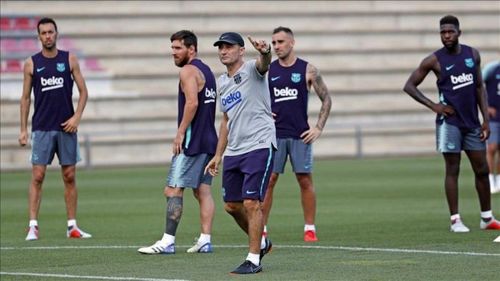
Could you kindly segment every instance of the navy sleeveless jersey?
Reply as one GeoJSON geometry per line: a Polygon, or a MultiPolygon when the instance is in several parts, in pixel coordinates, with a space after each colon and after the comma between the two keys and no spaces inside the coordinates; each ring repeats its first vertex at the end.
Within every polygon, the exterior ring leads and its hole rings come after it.
{"type": "Polygon", "coordinates": [[[494,107],[497,111],[496,117],[490,117],[490,121],[500,122],[500,60],[490,69],[484,74],[483,79],[486,86],[486,90],[488,94],[488,102],[489,106],[494,107]]]}
{"type": "MultiPolygon", "coordinates": [[[[190,125],[188,126],[183,143],[183,153],[188,156],[192,156],[203,153],[211,154],[215,154],[218,139],[217,138],[214,122],[215,122],[216,100],[216,83],[215,78],[210,68],[199,59],[194,59],[189,63],[199,69],[203,74],[205,78],[205,84],[203,88],[198,94],[198,107],[195,115],[190,125]]],[[[178,106],[178,126],[181,123],[184,112],[184,108],[186,101],[185,95],[179,83],[178,106]]]]}
{"type": "Polygon", "coordinates": [[[445,120],[449,124],[462,128],[470,129],[480,127],[480,124],[478,116],[477,83],[482,83],[482,81],[478,81],[477,72],[477,67],[473,55],[472,48],[465,45],[461,45],[461,53],[454,55],[449,53],[445,47],[442,48],[434,53],[439,61],[441,71],[440,76],[437,81],[437,85],[439,92],[440,103],[452,106],[455,110],[455,114],[445,118],[438,114],[436,121],[440,124],[445,120]]]}
{"type": "Polygon", "coordinates": [[[32,131],[62,131],[61,123],[63,123],[74,115],[74,109],[72,101],[72,96],[73,82],[69,62],[69,53],[65,51],[59,50],[55,58],[46,58],[40,52],[32,56],[33,66],[33,75],[32,84],[34,95],[34,113],[32,119],[32,131]]]}
{"type": "Polygon", "coordinates": [[[289,67],[282,67],[277,60],[271,63],[269,70],[268,80],[271,102],[272,112],[276,114],[275,119],[276,133],[278,138],[292,138],[299,139],[301,134],[305,131],[309,129],[307,109],[308,107],[308,91],[306,77],[307,62],[298,58],[295,63],[289,67]]]}

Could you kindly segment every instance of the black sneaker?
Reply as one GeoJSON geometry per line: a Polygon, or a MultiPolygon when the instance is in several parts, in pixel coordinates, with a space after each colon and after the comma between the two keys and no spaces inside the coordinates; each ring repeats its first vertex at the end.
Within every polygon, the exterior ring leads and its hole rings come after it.
{"type": "Polygon", "coordinates": [[[262,260],[264,256],[270,252],[271,252],[272,248],[272,243],[270,239],[266,238],[265,239],[265,248],[260,250],[260,261],[262,260]]]}
{"type": "Polygon", "coordinates": [[[249,260],[245,260],[243,263],[230,273],[233,274],[253,274],[258,273],[262,271],[262,266],[260,265],[257,266],[250,261],[249,260]]]}

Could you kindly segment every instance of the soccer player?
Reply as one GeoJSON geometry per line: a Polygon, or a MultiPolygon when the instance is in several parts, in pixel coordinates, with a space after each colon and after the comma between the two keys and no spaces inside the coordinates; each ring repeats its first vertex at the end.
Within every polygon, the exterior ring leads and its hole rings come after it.
{"type": "Polygon", "coordinates": [[[88,97],[86,85],[80,69],[77,57],[72,53],[57,49],[56,45],[58,34],[57,26],[54,20],[50,18],[41,18],[37,24],[38,37],[42,46],[42,50],[36,54],[26,59],[24,66],[23,90],[20,102],[20,112],[21,120],[19,142],[20,146],[25,146],[28,141],[27,125],[31,100],[31,92],[33,88],[34,98],[34,113],[32,117],[31,151],[32,175],[29,190],[29,226],[26,241],[38,240],[39,236],[38,227],[38,217],[42,194],[42,187],[46,171],[47,165],[51,164],[55,154],[58,156],[65,188],[64,194],[66,206],[67,220],[67,238],[90,238],[91,235],[83,231],[77,226],[76,217],[77,204],[76,169],[76,163],[80,160],[77,131],[88,97]],[[75,112],[72,101],[73,81],[77,85],[79,92],[79,98],[77,107],[75,112]]]}
{"type": "Polygon", "coordinates": [[[491,193],[495,193],[500,192],[500,162],[499,151],[500,135],[500,61],[493,61],[485,66],[482,73],[488,98],[488,111],[490,118],[490,127],[491,133],[488,139],[487,150],[487,158],[490,172],[489,176],[491,193]]]}
{"type": "Polygon", "coordinates": [[[237,274],[252,274],[262,271],[261,261],[264,255],[271,250],[272,244],[268,239],[261,239],[263,227],[261,205],[269,179],[274,151],[276,147],[275,127],[271,112],[270,99],[265,75],[268,70],[271,59],[271,46],[263,40],[254,40],[248,36],[249,41],[260,54],[256,60],[244,61],[243,57],[245,53],[244,41],[238,33],[228,32],[222,34],[214,44],[218,49],[219,60],[226,66],[227,72],[218,77],[219,93],[221,100],[221,110],[223,114],[220,128],[216,154],[204,169],[214,176],[218,174],[218,168],[224,152],[222,188],[225,209],[235,220],[241,229],[248,235],[249,243],[249,252],[245,261],[230,273],[237,274]]]}
{"type": "Polygon", "coordinates": [[[294,51],[294,36],[292,30],[286,27],[279,27],[273,30],[272,44],[278,59],[272,62],[270,66],[268,78],[272,109],[275,120],[278,146],[274,161],[273,170],[263,204],[264,228],[264,236],[267,236],[267,224],[273,201],[273,190],[278,180],[279,174],[283,173],[287,158],[290,157],[290,161],[301,191],[301,200],[304,217],[304,242],[311,242],[318,241],[315,224],[316,206],[316,196],[312,178],[312,167],[313,163],[312,144],[321,134],[331,109],[331,100],[326,86],[317,68],[313,65],[297,57],[294,51]],[[309,127],[307,115],[309,92],[312,86],[322,103],[317,123],[314,127],[309,127]]]}
{"type": "Polygon", "coordinates": [[[173,144],[173,157],[164,193],[166,197],[166,221],[165,232],[162,238],[151,246],[138,249],[141,254],[175,254],[175,235],[183,210],[183,193],[185,188],[191,188],[200,206],[201,233],[194,246],[187,250],[188,253],[212,253],[211,231],[215,208],[211,192],[211,186],[212,176],[204,174],[204,169],[209,160],[215,153],[217,142],[217,137],[215,128],[216,88],[215,78],[210,68],[197,57],[197,37],[192,31],[182,30],[175,33],[170,37],[172,53],[175,65],[181,68],[179,75],[178,106],[178,129],[173,144]]]}
{"type": "Polygon", "coordinates": [[[491,198],[488,175],[488,166],[486,158],[486,147],[485,143],[490,133],[487,109],[487,98],[483,87],[480,63],[480,54],[476,49],[459,43],[460,32],[459,21],[455,16],[448,15],[440,19],[440,37],[444,47],[427,56],[410,76],[404,87],[404,91],[417,101],[437,113],[436,126],[437,150],[443,154],[446,168],[445,191],[451,218],[450,231],[455,232],[469,232],[469,228],[464,225],[460,217],[458,205],[458,182],[461,154],[463,149],[470,161],[475,177],[476,190],[479,198],[481,212],[480,229],[500,229],[500,224],[494,217],[491,210],[491,198]],[[417,88],[431,70],[436,75],[439,94],[439,103],[435,103],[428,98],[417,88]],[[481,125],[478,115],[478,106],[484,119],[481,125]]]}

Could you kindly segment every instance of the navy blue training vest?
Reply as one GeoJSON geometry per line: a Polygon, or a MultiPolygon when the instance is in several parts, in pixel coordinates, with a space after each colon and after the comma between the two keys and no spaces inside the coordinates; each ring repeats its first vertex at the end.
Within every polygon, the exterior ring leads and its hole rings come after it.
{"type": "Polygon", "coordinates": [[[308,91],[306,77],[307,62],[297,57],[295,64],[289,67],[284,67],[279,64],[278,59],[272,62],[269,69],[268,80],[271,102],[272,112],[276,114],[275,119],[276,133],[278,138],[290,138],[299,139],[301,134],[305,131],[309,129],[308,120],[308,91]]]}
{"type": "MultiPolygon", "coordinates": [[[[215,78],[210,68],[199,59],[193,59],[189,64],[193,65],[199,69],[203,74],[205,78],[205,84],[201,91],[198,94],[198,107],[195,115],[190,125],[188,126],[183,143],[183,153],[188,156],[191,156],[203,153],[211,154],[215,154],[218,139],[217,136],[214,123],[215,122],[216,100],[216,83],[215,78]]],[[[185,95],[179,82],[178,97],[178,127],[182,120],[184,112],[184,108],[186,101],[185,95]]]]}
{"type": "Polygon", "coordinates": [[[437,85],[439,92],[440,102],[444,104],[451,105],[455,110],[455,114],[446,118],[440,115],[437,115],[436,122],[440,124],[445,120],[449,124],[456,126],[460,128],[469,129],[480,127],[478,115],[477,84],[483,82],[478,80],[477,73],[478,69],[473,56],[472,48],[465,45],[461,45],[461,52],[458,54],[450,54],[445,47],[438,50],[434,53],[438,59],[441,69],[440,76],[437,81],[437,85]]]}
{"type": "Polygon", "coordinates": [[[33,66],[33,75],[32,84],[34,95],[34,113],[32,119],[32,131],[62,131],[61,124],[66,121],[74,115],[74,109],[72,101],[73,78],[72,77],[69,62],[69,53],[65,51],[59,50],[55,58],[46,58],[40,52],[32,56],[33,66]]]}

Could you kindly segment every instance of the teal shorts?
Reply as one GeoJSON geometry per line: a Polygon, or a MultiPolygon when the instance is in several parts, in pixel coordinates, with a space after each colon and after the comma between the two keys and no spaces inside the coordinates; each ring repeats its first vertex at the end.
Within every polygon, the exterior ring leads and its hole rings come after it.
{"type": "Polygon", "coordinates": [[[210,160],[213,156],[208,154],[200,154],[193,156],[187,156],[182,153],[177,155],[173,156],[171,166],[167,178],[167,186],[171,187],[190,188],[198,188],[200,184],[204,184],[211,185],[212,181],[212,177],[208,173],[204,175],[204,170],[206,166],[210,160]]]}
{"type": "Polygon", "coordinates": [[[277,145],[278,147],[275,153],[274,158],[273,173],[284,173],[284,168],[287,161],[287,158],[289,155],[292,166],[294,173],[312,173],[313,160],[312,145],[304,143],[302,139],[298,139],[288,138],[284,139],[278,138],[277,141],[277,145]]]}
{"type": "Polygon", "coordinates": [[[74,165],[81,160],[79,149],[78,138],[76,133],[68,133],[61,131],[32,131],[31,142],[32,147],[31,156],[31,163],[34,165],[47,165],[51,164],[55,154],[57,154],[60,166],[74,165]]]}
{"type": "Polygon", "coordinates": [[[444,120],[442,124],[437,124],[436,131],[436,143],[437,151],[441,153],[459,153],[463,150],[472,150],[470,151],[485,150],[486,148],[486,143],[480,140],[481,129],[480,127],[472,129],[462,129],[456,126],[447,124],[444,120]]]}

